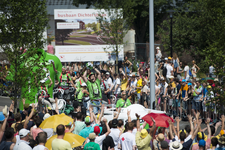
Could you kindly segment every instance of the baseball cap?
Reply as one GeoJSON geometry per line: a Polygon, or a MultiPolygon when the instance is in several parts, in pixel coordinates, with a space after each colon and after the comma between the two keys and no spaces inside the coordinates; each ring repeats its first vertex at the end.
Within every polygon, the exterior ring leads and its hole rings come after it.
{"type": "Polygon", "coordinates": [[[192,86],[192,83],[188,83],[188,86],[192,86]]]}
{"type": "Polygon", "coordinates": [[[163,149],[167,149],[169,145],[168,146],[168,142],[164,141],[162,141],[161,144],[161,148],[163,149]]]}
{"type": "Polygon", "coordinates": [[[160,47],[156,47],[157,50],[161,48],[160,47]]]}
{"type": "Polygon", "coordinates": [[[94,128],[94,132],[95,134],[99,134],[100,132],[100,130],[99,126],[95,126],[94,128]]]}
{"type": "Polygon", "coordinates": [[[81,85],[82,86],[87,86],[86,83],[83,82],[81,85]]]}
{"type": "Polygon", "coordinates": [[[113,119],[112,121],[112,125],[115,126],[117,126],[118,122],[118,120],[117,119],[113,119]]]}
{"type": "Polygon", "coordinates": [[[212,88],[209,84],[207,87],[208,89],[211,88],[212,88]]]}
{"type": "Polygon", "coordinates": [[[141,138],[145,138],[148,134],[147,130],[146,129],[142,129],[141,132],[141,136],[140,134],[141,138]]]}
{"type": "Polygon", "coordinates": [[[90,140],[94,140],[96,138],[96,134],[95,133],[91,133],[90,132],[89,137],[90,140]]]}
{"type": "Polygon", "coordinates": [[[173,59],[170,57],[168,57],[168,59],[173,59]]]}
{"type": "Polygon", "coordinates": [[[22,129],[19,131],[19,135],[21,139],[22,138],[26,136],[27,136],[28,133],[29,135],[30,131],[26,129],[22,129]]]}
{"type": "Polygon", "coordinates": [[[108,72],[106,72],[106,75],[110,75],[110,73],[108,72]]]}
{"type": "Polygon", "coordinates": [[[85,123],[90,123],[91,121],[90,120],[90,116],[86,116],[85,119],[85,123]]]}
{"type": "Polygon", "coordinates": [[[199,147],[204,147],[206,144],[205,140],[201,139],[200,141],[199,139],[199,147]]]}
{"type": "Polygon", "coordinates": [[[168,58],[165,58],[165,60],[168,60],[168,58]]]}
{"type": "Polygon", "coordinates": [[[183,78],[182,82],[186,82],[185,78],[184,80],[183,78]]]}

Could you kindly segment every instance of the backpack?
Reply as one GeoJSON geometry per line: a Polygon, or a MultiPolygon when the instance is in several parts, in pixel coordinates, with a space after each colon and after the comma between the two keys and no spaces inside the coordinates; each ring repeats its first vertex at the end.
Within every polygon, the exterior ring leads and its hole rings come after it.
{"type": "Polygon", "coordinates": [[[163,73],[162,73],[165,78],[167,74],[167,69],[165,65],[163,68],[163,73]]]}

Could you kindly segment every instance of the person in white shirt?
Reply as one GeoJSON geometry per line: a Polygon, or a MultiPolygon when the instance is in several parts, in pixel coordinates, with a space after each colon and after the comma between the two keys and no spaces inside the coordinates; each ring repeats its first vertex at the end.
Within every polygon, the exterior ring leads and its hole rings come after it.
{"type": "Polygon", "coordinates": [[[135,94],[134,93],[136,92],[136,88],[135,88],[137,85],[137,78],[136,80],[135,75],[132,75],[131,79],[130,80],[129,91],[128,95],[129,95],[133,96],[131,97],[132,101],[131,103],[135,103],[135,94]]]}
{"type": "Polygon", "coordinates": [[[134,134],[132,133],[134,125],[132,122],[128,122],[127,130],[128,130],[127,132],[123,133],[120,137],[119,143],[118,144],[118,148],[124,150],[134,150],[136,149],[136,145],[135,138],[134,134]]]}
{"type": "Polygon", "coordinates": [[[169,82],[169,77],[174,74],[173,73],[172,61],[168,61],[168,63],[166,67],[167,68],[167,72],[166,79],[167,77],[167,82],[169,82]]]}
{"type": "Polygon", "coordinates": [[[117,119],[113,119],[112,122],[112,128],[110,129],[111,131],[109,135],[110,136],[111,136],[113,140],[115,145],[114,150],[118,150],[118,145],[119,139],[121,135],[123,132],[123,130],[121,130],[117,127],[118,125],[118,120],[117,119]]]}
{"type": "Polygon", "coordinates": [[[36,138],[39,144],[32,149],[34,150],[47,150],[49,149],[45,147],[45,143],[47,142],[47,133],[45,132],[42,132],[38,133],[38,134],[36,138]]]}
{"type": "Polygon", "coordinates": [[[187,82],[188,81],[190,77],[189,74],[189,67],[185,61],[184,63],[185,67],[184,68],[184,78],[187,82]]]}
{"type": "Polygon", "coordinates": [[[110,90],[112,89],[112,80],[110,76],[110,73],[108,72],[106,72],[106,76],[108,85],[110,90]]]}
{"type": "Polygon", "coordinates": [[[121,84],[120,80],[117,74],[114,74],[114,80],[111,90],[112,88],[112,92],[113,92],[117,98],[118,94],[120,94],[121,90],[120,86],[121,84]]]}
{"type": "Polygon", "coordinates": [[[29,145],[29,141],[28,143],[29,139],[29,137],[30,131],[26,129],[22,129],[19,131],[20,141],[17,142],[13,149],[14,150],[32,150],[32,149],[29,145]]]}

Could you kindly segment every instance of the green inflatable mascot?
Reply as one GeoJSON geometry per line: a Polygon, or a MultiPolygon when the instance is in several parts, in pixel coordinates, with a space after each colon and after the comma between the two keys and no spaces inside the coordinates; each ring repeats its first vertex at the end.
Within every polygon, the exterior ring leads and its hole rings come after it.
{"type": "MultiPolygon", "coordinates": [[[[52,54],[50,54],[41,49],[38,49],[36,54],[30,58],[33,59],[38,58],[41,64],[45,63],[46,68],[43,68],[46,73],[46,75],[43,80],[45,80],[45,83],[46,85],[50,83],[51,82],[48,77],[49,75],[52,81],[52,85],[49,87],[48,88],[48,94],[49,92],[51,99],[53,96],[53,91],[55,80],[59,80],[62,70],[62,65],[58,57],[52,54]],[[54,68],[53,66],[54,64],[54,68]]],[[[39,87],[35,88],[30,88],[28,84],[29,83],[36,79],[35,78],[33,74],[31,73],[27,75],[27,85],[24,85],[21,90],[21,94],[26,101],[24,102],[27,104],[31,104],[37,102],[37,94],[39,90],[39,87]]],[[[21,99],[19,106],[20,109],[23,110],[23,103],[21,99]]],[[[26,63],[30,61],[26,61],[24,65],[21,66],[26,67],[26,65],[30,65],[26,63]]],[[[35,66],[34,65],[33,70],[35,70],[35,66]]],[[[11,76],[12,77],[13,77],[12,73],[11,76]]],[[[36,68],[37,70],[37,67],[36,68]]],[[[22,68],[21,69],[22,71],[22,68]]]]}

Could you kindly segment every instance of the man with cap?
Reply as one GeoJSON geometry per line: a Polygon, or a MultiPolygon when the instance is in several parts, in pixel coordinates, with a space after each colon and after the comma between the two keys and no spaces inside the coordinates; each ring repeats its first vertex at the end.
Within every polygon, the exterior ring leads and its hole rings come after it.
{"type": "Polygon", "coordinates": [[[95,133],[90,133],[88,139],[89,137],[90,142],[86,144],[85,145],[83,150],[100,150],[100,148],[99,144],[95,143],[96,135],[95,133]]]}
{"type": "Polygon", "coordinates": [[[183,98],[188,97],[187,90],[188,92],[188,86],[185,79],[183,79],[181,85],[181,87],[178,94],[177,95],[177,99],[181,98],[180,97],[181,94],[182,105],[183,106],[181,107],[180,108],[180,114],[182,115],[182,107],[184,108],[185,112],[187,109],[187,105],[188,107],[187,103],[188,102],[183,100],[185,99],[183,98]]]}
{"type": "Polygon", "coordinates": [[[136,132],[135,140],[138,150],[151,150],[150,145],[151,144],[149,144],[152,138],[152,136],[151,136],[153,133],[156,127],[155,124],[155,120],[151,117],[152,122],[153,120],[153,125],[148,134],[148,131],[146,129],[142,129],[141,131],[140,124],[140,115],[136,114],[137,120],[137,134],[136,132]]]}
{"type": "Polygon", "coordinates": [[[85,121],[86,127],[81,130],[79,134],[81,136],[86,139],[89,135],[93,129],[93,127],[91,125],[92,121],[91,120],[92,117],[90,117],[92,114],[90,116],[86,116],[85,119],[85,121]]]}
{"type": "Polygon", "coordinates": [[[32,149],[29,145],[29,141],[28,143],[29,139],[30,131],[26,129],[22,129],[19,131],[20,141],[17,142],[19,143],[16,143],[13,149],[14,150],[32,150],[32,149]]]}
{"type": "MultiPolygon", "coordinates": [[[[83,77],[84,81],[86,82],[89,93],[89,95],[91,102],[92,105],[100,105],[101,103],[102,98],[101,87],[101,74],[99,70],[94,67],[93,68],[97,74],[97,80],[94,74],[92,72],[89,76],[89,81],[87,78],[87,70],[84,72],[83,77]]],[[[94,107],[94,109],[93,109],[95,114],[97,114],[99,109],[98,107],[94,107]]]]}
{"type": "Polygon", "coordinates": [[[118,144],[120,136],[123,132],[123,130],[119,130],[118,127],[118,120],[117,119],[113,119],[112,122],[112,126],[111,131],[109,135],[110,136],[112,137],[115,145],[114,150],[118,150],[118,144]]]}
{"type": "Polygon", "coordinates": [[[53,140],[51,144],[52,148],[52,150],[72,150],[72,148],[69,142],[63,139],[65,134],[65,129],[64,125],[60,124],[61,125],[58,125],[56,129],[57,137],[57,138],[53,140]]]}

